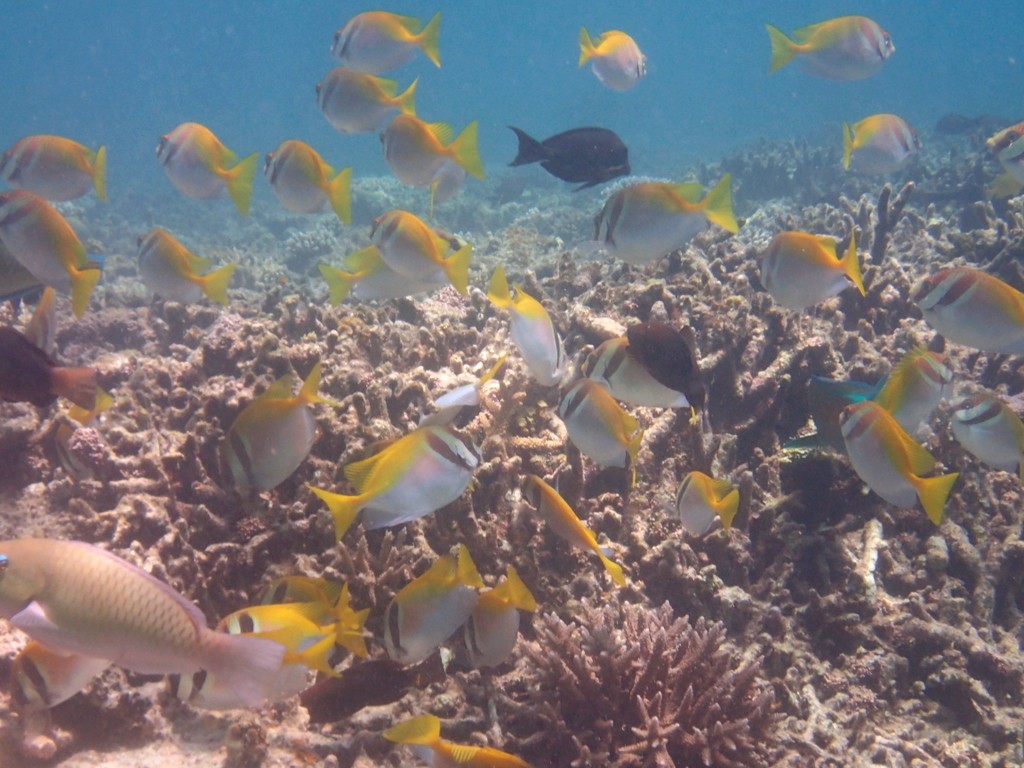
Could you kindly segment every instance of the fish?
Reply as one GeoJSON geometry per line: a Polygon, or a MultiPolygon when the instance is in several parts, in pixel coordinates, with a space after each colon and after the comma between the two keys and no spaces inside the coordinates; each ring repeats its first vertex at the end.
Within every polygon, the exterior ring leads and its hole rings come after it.
{"type": "Polygon", "coordinates": [[[289,210],[300,213],[317,213],[332,209],[342,223],[351,224],[351,198],[350,187],[352,168],[346,168],[335,172],[312,147],[298,140],[286,140],[265,157],[264,173],[280,203],[289,210]]]}
{"type": "Polygon", "coordinates": [[[896,365],[873,400],[891,413],[898,423],[910,433],[914,433],[924,421],[928,419],[943,398],[951,392],[953,375],[946,355],[931,351],[924,347],[918,347],[908,352],[896,365]]]}
{"type": "Polygon", "coordinates": [[[740,228],[733,216],[731,194],[731,175],[726,173],[703,200],[699,199],[702,189],[700,183],[643,182],[623,187],[610,195],[595,220],[595,243],[586,245],[586,249],[604,250],[632,264],[644,264],[683,247],[711,222],[734,234],[740,228]]]}
{"type": "Polygon", "coordinates": [[[627,330],[626,340],[632,356],[657,383],[671,391],[683,393],[690,408],[703,409],[706,397],[706,388],[700,369],[696,345],[696,335],[691,327],[684,327],[681,331],[656,321],[646,321],[630,326],[627,330]]]}
{"type": "Polygon", "coordinates": [[[377,246],[371,245],[346,256],[343,269],[324,264],[319,265],[319,269],[329,288],[329,300],[333,307],[340,304],[351,294],[354,298],[365,301],[398,298],[431,292],[451,283],[443,269],[438,268],[421,278],[408,277],[391,269],[384,261],[377,246]]]}
{"type": "Polygon", "coordinates": [[[0,302],[8,301],[17,302],[40,293],[44,287],[40,280],[18,261],[0,238],[0,302]]]}
{"type": "Polygon", "coordinates": [[[520,618],[519,611],[535,612],[537,608],[536,600],[519,576],[514,567],[509,564],[506,574],[506,580],[494,588],[480,594],[478,601],[464,626],[464,638],[470,662],[474,668],[498,666],[510,656],[518,637],[520,618]]]}
{"type": "Polygon", "coordinates": [[[206,274],[199,274],[210,268],[210,261],[192,253],[170,233],[162,228],[156,227],[138,238],[138,262],[140,276],[143,282],[150,290],[168,300],[189,303],[198,301],[203,295],[223,305],[228,305],[227,289],[237,264],[232,263],[206,274]]]}
{"type": "Polygon", "coordinates": [[[19,139],[0,159],[0,178],[14,188],[24,189],[48,200],[57,202],[73,200],[83,196],[94,189],[99,200],[106,203],[106,148],[102,146],[94,150],[67,138],[51,135],[34,135],[19,139]]]}
{"type": "Polygon", "coordinates": [[[479,591],[484,585],[466,546],[460,543],[457,559],[449,555],[440,556],[428,570],[401,588],[389,604],[385,613],[384,647],[389,658],[405,665],[414,664],[427,658],[469,618],[479,599],[479,591]]]}
{"type": "Polygon", "coordinates": [[[104,659],[134,672],[146,674],[193,673],[201,668],[223,680],[249,706],[264,700],[268,683],[275,677],[285,650],[280,644],[263,639],[233,636],[208,629],[203,615],[193,603],[140,568],[104,550],[85,542],[48,539],[25,539],[0,542],[0,618],[52,650],[104,659]]]}
{"type": "Polygon", "coordinates": [[[864,16],[843,16],[794,30],[792,40],[774,26],[766,25],[772,50],[769,73],[773,73],[795,59],[805,72],[822,78],[836,80],[862,80],[878,72],[895,51],[891,35],[876,22],[864,16]]]}
{"type": "Polygon", "coordinates": [[[605,387],[618,400],[635,406],[668,408],[689,407],[690,403],[685,394],[666,387],[656,380],[632,354],[627,336],[607,339],[587,356],[581,369],[581,374],[605,387]]]}
{"type": "Polygon", "coordinates": [[[355,486],[356,495],[346,496],[309,486],[312,491],[328,505],[334,521],[336,537],[339,542],[361,511],[363,525],[368,530],[397,525],[417,519],[445,506],[459,498],[468,486],[481,459],[479,449],[468,439],[449,426],[430,426],[419,428],[398,439],[368,459],[346,465],[344,470],[346,478],[355,486]]]}
{"type": "Polygon", "coordinates": [[[386,730],[383,735],[388,740],[410,746],[420,759],[435,768],[531,768],[530,764],[511,754],[493,748],[471,745],[457,744],[441,738],[440,733],[441,721],[434,715],[424,714],[404,721],[386,730]]]}
{"type": "Polygon", "coordinates": [[[573,190],[578,191],[631,173],[627,148],[617,134],[610,130],[598,127],[586,127],[573,129],[550,137],[542,141],[537,141],[519,128],[508,126],[516,134],[518,141],[518,153],[509,166],[517,166],[539,162],[542,168],[555,177],[568,182],[583,182],[573,190]]]}
{"type": "Polygon", "coordinates": [[[435,206],[453,198],[461,188],[468,174],[466,170],[451,158],[446,158],[441,164],[435,173],[430,188],[431,192],[430,205],[430,217],[434,215],[435,206]]]}
{"type": "Polygon", "coordinates": [[[929,518],[937,525],[941,525],[945,517],[945,502],[960,473],[954,473],[932,477],[922,477],[936,468],[936,459],[909,435],[886,409],[871,400],[847,405],[840,414],[840,425],[845,443],[847,455],[854,470],[864,483],[887,502],[899,507],[912,507],[918,499],[929,518]]]}
{"type": "Polygon", "coordinates": [[[968,267],[943,268],[920,281],[912,290],[911,299],[919,308],[928,324],[951,341],[989,353],[1024,354],[1024,294],[991,274],[968,267]]]}
{"type": "Polygon", "coordinates": [[[603,85],[615,91],[624,92],[633,88],[647,73],[647,59],[631,36],[619,30],[609,30],[592,39],[585,27],[581,27],[578,39],[580,50],[578,64],[580,68],[590,62],[592,72],[603,85]]]}
{"type": "Polygon", "coordinates": [[[445,181],[445,161],[450,160],[476,178],[485,179],[485,171],[479,155],[477,122],[473,121],[457,136],[453,138],[454,132],[450,126],[444,123],[427,123],[412,115],[397,114],[381,134],[381,138],[386,162],[393,173],[402,183],[411,186],[430,186],[434,194],[445,181]]]}
{"type": "Polygon", "coordinates": [[[802,437],[789,440],[782,446],[786,450],[809,450],[830,449],[839,453],[845,453],[845,444],[839,422],[839,415],[848,404],[875,399],[884,384],[884,380],[872,385],[857,381],[839,381],[819,376],[811,375],[808,385],[807,396],[809,410],[817,431],[802,437]]]}
{"type": "Polygon", "coordinates": [[[443,271],[457,291],[464,296],[468,294],[468,272],[472,256],[472,244],[466,244],[454,252],[449,241],[441,237],[418,217],[408,211],[391,210],[375,219],[371,232],[371,241],[377,248],[381,257],[388,267],[408,278],[424,280],[433,276],[439,269],[443,271]]]}
{"type": "Polygon", "coordinates": [[[867,174],[891,174],[903,168],[911,158],[921,150],[921,143],[917,133],[903,118],[892,114],[877,114],[865,118],[853,124],[843,123],[843,167],[867,174]]]}
{"type": "Polygon", "coordinates": [[[761,259],[761,282],[777,303],[786,308],[798,311],[833,297],[852,284],[862,295],[866,295],[856,248],[855,236],[851,235],[849,246],[843,258],[838,260],[836,253],[836,241],[833,237],[815,235],[803,232],[789,231],[776,234],[761,259]]]}
{"type": "Polygon", "coordinates": [[[398,94],[398,82],[342,67],[336,67],[330,71],[316,87],[317,104],[327,121],[339,132],[349,134],[368,132],[379,130],[394,111],[415,116],[415,93],[418,80],[414,80],[404,92],[398,94]]]}
{"type": "Polygon", "coordinates": [[[987,193],[990,198],[1000,199],[1016,195],[1024,186],[1024,120],[998,132],[986,140],[986,145],[999,161],[1004,173],[999,176],[988,189],[987,193]]]}
{"type": "Polygon", "coordinates": [[[74,405],[65,412],[65,421],[58,426],[54,436],[55,447],[58,459],[61,465],[71,478],[77,482],[94,478],[94,467],[82,459],[71,447],[71,439],[78,430],[84,428],[90,429],[95,427],[101,415],[112,407],[114,403],[113,397],[100,387],[96,387],[93,406],[90,410],[74,405]]]}
{"type": "Polygon", "coordinates": [[[73,311],[76,318],[82,318],[92,293],[101,276],[99,264],[87,256],[86,249],[64,217],[44,199],[30,192],[18,190],[0,194],[0,238],[10,254],[42,284],[51,286],[61,291],[70,291],[73,311]]]}
{"type": "Polygon", "coordinates": [[[566,391],[560,402],[558,412],[574,445],[585,455],[599,465],[609,467],[622,467],[630,469],[631,484],[635,484],[635,462],[645,433],[635,418],[622,409],[608,391],[591,379],[581,378],[566,391]]]}
{"type": "Polygon", "coordinates": [[[740,498],[739,493],[728,480],[717,480],[700,471],[691,471],[685,475],[677,489],[675,500],[675,512],[684,529],[695,535],[702,535],[710,529],[715,519],[720,519],[724,529],[728,534],[738,509],[740,498]]]}
{"type": "Polygon", "coordinates": [[[599,545],[594,534],[579,518],[569,505],[553,487],[536,475],[528,475],[523,482],[522,490],[523,498],[536,508],[538,514],[558,536],[576,548],[593,551],[598,557],[613,582],[618,586],[626,586],[627,580],[622,567],[611,559],[608,552],[599,545]]]}
{"type": "Polygon", "coordinates": [[[502,355],[493,366],[486,371],[474,382],[457,387],[438,397],[434,402],[435,412],[422,415],[418,426],[452,424],[466,408],[476,408],[481,404],[483,387],[501,371],[506,361],[506,355],[502,355]]]}
{"type": "Polygon", "coordinates": [[[568,368],[562,341],[549,314],[542,304],[528,294],[517,284],[510,293],[503,267],[499,265],[495,269],[488,286],[487,293],[489,299],[496,307],[510,310],[510,335],[534,378],[543,386],[554,386],[560,383],[568,368]]]}
{"type": "Polygon", "coordinates": [[[1024,421],[999,398],[991,394],[979,393],[961,399],[954,403],[950,424],[955,437],[965,448],[982,462],[1001,470],[1015,472],[1024,482],[1024,421]]]}
{"type": "Polygon", "coordinates": [[[49,407],[59,397],[64,397],[76,405],[88,410],[94,408],[96,388],[96,371],[88,367],[69,368],[58,366],[53,359],[12,326],[0,326],[0,398],[8,402],[27,402],[39,407],[49,407]]]}
{"type": "Polygon", "coordinates": [[[11,694],[14,701],[23,712],[36,712],[54,707],[80,692],[91,680],[111,665],[107,660],[79,654],[71,654],[55,651],[34,640],[30,640],[14,659],[10,672],[11,694]]]}
{"type": "Polygon", "coordinates": [[[51,356],[56,348],[57,319],[56,310],[56,291],[50,286],[46,286],[43,290],[36,307],[25,329],[24,334],[33,344],[51,356]]]}
{"type": "Polygon", "coordinates": [[[272,489],[290,477],[308,455],[316,438],[316,423],[309,406],[316,403],[338,405],[318,394],[321,375],[321,363],[316,363],[311,370],[298,394],[292,395],[294,377],[289,374],[280,378],[238,414],[227,433],[222,448],[224,461],[236,490],[243,496],[272,489]]]}
{"type": "Polygon", "coordinates": [[[236,154],[226,147],[209,128],[198,123],[185,122],[161,137],[156,150],[157,157],[170,181],[183,195],[196,199],[214,199],[228,193],[241,215],[248,216],[259,153],[255,152],[239,160],[236,154]]]}
{"type": "Polygon", "coordinates": [[[335,33],[331,53],[346,67],[355,71],[378,75],[399,67],[413,60],[419,50],[437,67],[441,67],[439,52],[439,35],[441,12],[436,13],[421,29],[420,19],[383,11],[370,11],[357,14],[335,33]]]}

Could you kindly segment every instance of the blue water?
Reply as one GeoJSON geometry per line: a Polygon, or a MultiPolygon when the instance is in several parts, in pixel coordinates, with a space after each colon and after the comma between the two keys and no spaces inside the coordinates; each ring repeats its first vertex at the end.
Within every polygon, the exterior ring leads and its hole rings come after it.
{"type": "MultiPolygon", "coordinates": [[[[390,74],[403,87],[418,75],[417,113],[426,120],[449,122],[457,129],[478,118],[483,159],[490,172],[500,171],[515,154],[515,139],[505,126],[514,123],[540,138],[578,125],[595,124],[613,128],[628,143],[635,173],[680,176],[696,158],[714,160],[762,137],[834,135],[838,147],[841,122],[884,111],[898,113],[923,130],[946,112],[995,113],[1019,120],[1024,82],[1020,58],[1024,8],[1021,3],[858,2],[615,2],[553,0],[389,2],[385,8],[426,19],[438,8],[443,12],[440,71],[423,58],[390,74]],[[766,21],[786,30],[850,12],[871,16],[892,34],[897,51],[879,74],[863,82],[838,83],[815,79],[790,66],[768,77],[769,43],[763,26],[766,21]],[[649,77],[625,95],[602,88],[587,68],[577,69],[577,34],[583,24],[594,34],[617,27],[630,33],[649,57],[649,77]]],[[[147,2],[109,0],[105,2],[5,3],[0,31],[4,96],[0,119],[0,145],[6,147],[27,133],[55,133],[110,150],[110,193],[170,188],[153,156],[158,137],[183,121],[203,122],[239,154],[270,151],[284,138],[300,138],[312,144],[335,167],[353,165],[356,176],[387,174],[376,135],[341,136],[326,123],[315,103],[314,86],[336,63],[329,51],[334,31],[355,13],[380,6],[318,0],[299,2],[147,2]]]]}

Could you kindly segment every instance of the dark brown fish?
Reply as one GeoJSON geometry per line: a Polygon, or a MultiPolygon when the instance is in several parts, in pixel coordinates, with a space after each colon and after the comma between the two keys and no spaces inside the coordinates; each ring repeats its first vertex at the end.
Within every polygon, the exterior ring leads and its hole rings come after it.
{"type": "Polygon", "coordinates": [[[514,166],[539,162],[546,171],[560,179],[571,182],[584,182],[576,191],[599,184],[630,173],[627,148],[619,137],[610,130],[598,127],[586,127],[569,130],[539,142],[518,128],[509,126],[516,133],[519,142],[518,155],[509,165],[514,166]]]}
{"type": "Polygon", "coordinates": [[[694,408],[703,409],[706,397],[706,390],[697,357],[693,330],[687,327],[679,331],[665,324],[653,321],[648,321],[631,326],[627,331],[630,354],[662,385],[683,394],[694,408]]]}
{"type": "Polygon", "coordinates": [[[40,407],[49,406],[60,396],[87,410],[92,410],[95,404],[96,378],[95,371],[89,368],[64,368],[59,366],[44,352],[13,327],[3,325],[0,329],[0,398],[9,402],[27,402],[40,407]]]}

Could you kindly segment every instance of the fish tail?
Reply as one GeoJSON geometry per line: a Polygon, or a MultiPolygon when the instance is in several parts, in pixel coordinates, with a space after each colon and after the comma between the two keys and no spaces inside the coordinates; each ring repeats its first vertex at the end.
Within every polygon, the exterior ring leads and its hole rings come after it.
{"type": "Polygon", "coordinates": [[[397,743],[430,746],[437,743],[440,739],[440,721],[435,715],[425,714],[399,723],[384,732],[384,738],[397,743]]]}
{"type": "Polygon", "coordinates": [[[437,12],[429,21],[419,34],[419,45],[427,57],[433,62],[436,67],[440,68],[441,66],[439,51],[439,33],[441,18],[441,12],[437,12]]]}
{"type": "Polygon", "coordinates": [[[361,510],[365,496],[347,496],[330,492],[311,486],[306,486],[326,503],[332,515],[335,527],[336,540],[340,541],[351,526],[361,510]]]}
{"type": "Polygon", "coordinates": [[[253,189],[253,183],[259,158],[258,152],[248,156],[232,168],[224,173],[224,178],[229,194],[242,216],[248,216],[253,189]]]}
{"type": "Polygon", "coordinates": [[[318,392],[321,380],[322,366],[318,361],[313,367],[305,379],[297,397],[300,402],[307,403],[315,403],[321,401],[318,392]]]}
{"type": "Polygon", "coordinates": [[[774,26],[766,24],[765,27],[769,35],[771,46],[771,58],[769,72],[771,74],[777,71],[791,61],[799,52],[798,46],[782,32],[774,26]]]}
{"type": "Polygon", "coordinates": [[[737,233],[739,226],[733,214],[731,191],[731,173],[726,173],[718,183],[707,195],[701,204],[707,219],[732,233],[737,233]]]}
{"type": "Polygon", "coordinates": [[[408,88],[397,97],[396,101],[396,105],[400,111],[404,114],[415,116],[415,93],[418,82],[418,78],[412,82],[408,88]]]}
{"type": "Polygon", "coordinates": [[[853,144],[853,136],[852,131],[848,123],[844,122],[843,125],[843,166],[844,170],[848,170],[850,166],[851,158],[854,147],[853,144]]]}
{"type": "Polygon", "coordinates": [[[580,49],[580,54],[578,62],[578,67],[582,67],[592,58],[596,51],[596,48],[585,27],[581,27],[578,38],[580,49]]]}
{"type": "Polygon", "coordinates": [[[90,413],[95,406],[97,388],[95,371],[90,368],[70,368],[54,367],[52,371],[52,393],[65,398],[90,413]]]}
{"type": "Polygon", "coordinates": [[[287,652],[282,661],[286,664],[301,664],[309,668],[325,674],[330,677],[339,677],[339,675],[329,663],[329,657],[335,646],[335,638],[333,634],[329,634],[304,650],[296,652],[287,652]]]}
{"type": "Polygon", "coordinates": [[[724,530],[728,533],[738,510],[740,499],[739,490],[733,489],[716,505],[719,517],[722,523],[724,530]]]}
{"type": "Polygon", "coordinates": [[[487,288],[487,296],[494,305],[500,308],[506,308],[512,305],[512,300],[503,266],[500,265],[495,268],[487,288]]]}
{"type": "Polygon", "coordinates": [[[329,299],[333,307],[339,304],[347,297],[353,286],[357,281],[356,275],[328,265],[320,264],[319,269],[329,288],[329,299]]]}
{"type": "Polygon", "coordinates": [[[944,507],[953,486],[960,473],[952,473],[936,477],[924,478],[917,478],[913,480],[919,499],[929,518],[937,525],[941,525],[945,517],[944,507]]]}
{"type": "Polygon", "coordinates": [[[541,143],[520,129],[510,125],[509,128],[515,132],[518,140],[518,149],[516,157],[509,165],[516,166],[533,163],[545,160],[550,158],[550,154],[541,143]]]}
{"type": "Polygon", "coordinates": [[[212,676],[232,690],[248,706],[255,706],[268,697],[279,672],[286,650],[282,644],[271,640],[257,637],[235,635],[206,629],[203,643],[204,651],[201,666],[212,676]]]}
{"type": "Polygon", "coordinates": [[[233,273],[237,265],[232,263],[218,269],[201,277],[201,286],[205,294],[212,300],[226,306],[228,302],[227,290],[233,273]]]}
{"type": "Polygon", "coordinates": [[[478,151],[478,121],[473,121],[452,141],[448,148],[452,152],[454,160],[470,174],[479,179],[485,179],[484,168],[478,151]]]}
{"type": "Polygon", "coordinates": [[[444,261],[444,270],[452,284],[461,295],[468,295],[469,268],[472,257],[472,244],[467,244],[444,261]]]}
{"type": "Polygon", "coordinates": [[[328,183],[327,193],[333,210],[341,221],[346,224],[351,224],[351,196],[350,189],[352,168],[345,168],[338,172],[328,183]]]}
{"type": "Polygon", "coordinates": [[[106,146],[100,146],[95,155],[92,165],[92,179],[97,196],[101,202],[106,202],[107,198],[106,183],[107,163],[106,146]]]}
{"type": "Polygon", "coordinates": [[[537,611],[537,604],[535,598],[526,585],[519,576],[515,568],[509,565],[507,573],[507,581],[510,600],[511,604],[517,609],[532,612],[537,611]]]}
{"type": "Polygon", "coordinates": [[[80,270],[73,267],[70,271],[72,307],[76,319],[80,319],[86,310],[91,296],[102,274],[99,268],[89,268],[80,270]]]}
{"type": "Polygon", "coordinates": [[[615,584],[621,587],[626,585],[627,582],[623,568],[608,557],[603,553],[599,551],[599,556],[605,569],[615,584]]]}
{"type": "Polygon", "coordinates": [[[359,658],[367,658],[369,654],[363,635],[366,619],[370,612],[369,608],[359,611],[344,611],[353,618],[349,621],[342,621],[342,611],[338,611],[338,620],[336,624],[336,644],[345,648],[359,658]]]}
{"type": "Polygon", "coordinates": [[[841,265],[844,271],[847,276],[863,296],[867,295],[864,285],[856,246],[855,235],[851,233],[851,239],[846,254],[841,260],[841,265]]]}

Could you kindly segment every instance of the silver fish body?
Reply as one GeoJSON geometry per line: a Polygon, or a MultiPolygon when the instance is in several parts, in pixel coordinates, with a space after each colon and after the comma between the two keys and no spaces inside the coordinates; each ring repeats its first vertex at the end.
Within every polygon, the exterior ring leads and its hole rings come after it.
{"type": "Polygon", "coordinates": [[[1006,471],[1022,471],[1022,460],[1024,456],[1024,423],[1001,399],[989,394],[978,394],[963,399],[954,404],[951,425],[955,437],[967,450],[987,465],[1006,471]]]}

